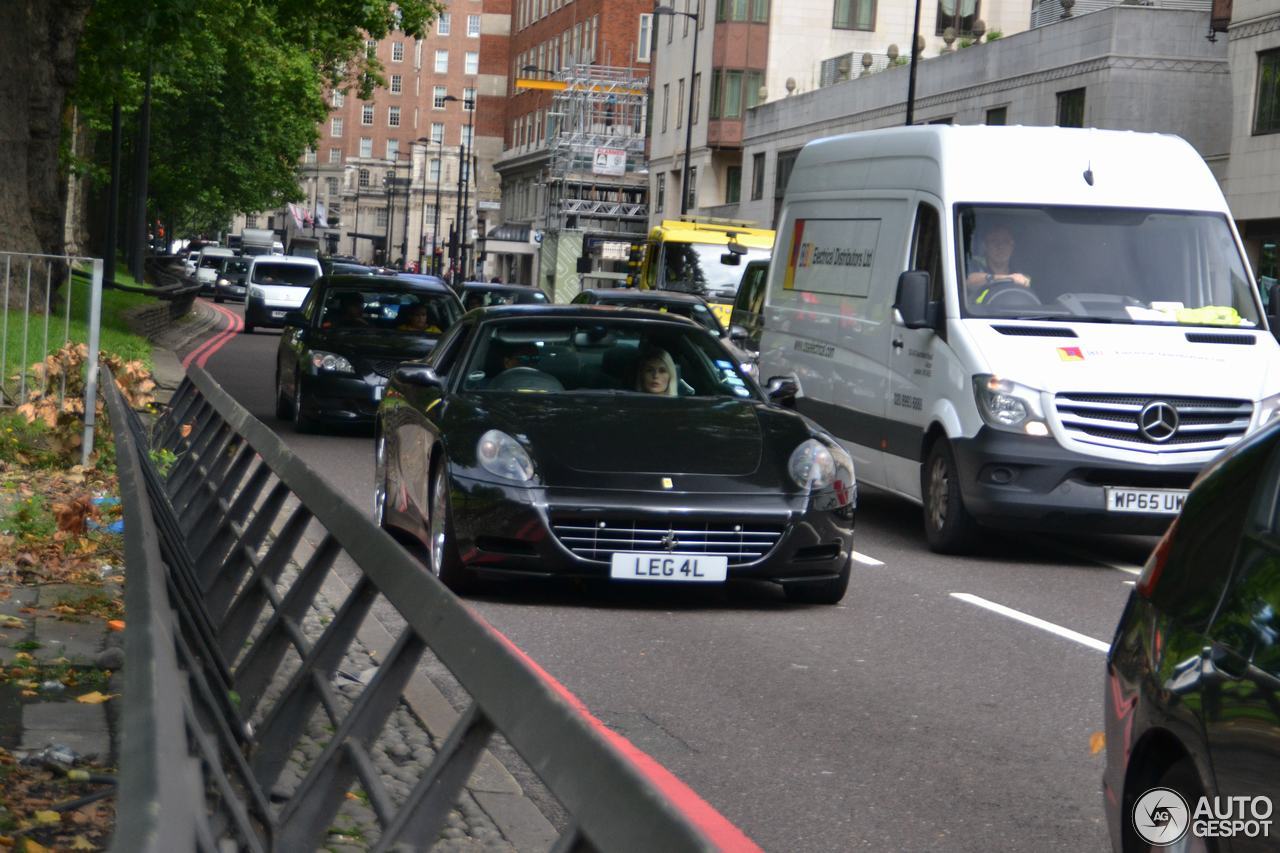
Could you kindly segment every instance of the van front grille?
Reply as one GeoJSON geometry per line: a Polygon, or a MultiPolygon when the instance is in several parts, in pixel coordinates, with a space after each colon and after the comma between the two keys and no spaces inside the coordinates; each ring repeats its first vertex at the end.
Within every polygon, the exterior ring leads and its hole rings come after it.
{"type": "Polygon", "coordinates": [[[1219,450],[1235,443],[1247,431],[1254,407],[1250,401],[1224,398],[1164,397],[1145,395],[1062,393],[1054,398],[1057,414],[1067,437],[1080,442],[1103,446],[1159,453],[1184,453],[1219,450]]]}

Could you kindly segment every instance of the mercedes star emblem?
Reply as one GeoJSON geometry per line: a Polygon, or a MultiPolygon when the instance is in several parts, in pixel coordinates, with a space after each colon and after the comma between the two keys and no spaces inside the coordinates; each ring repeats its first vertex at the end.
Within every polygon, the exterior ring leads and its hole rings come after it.
{"type": "Polygon", "coordinates": [[[1150,441],[1157,443],[1162,443],[1172,438],[1175,434],[1179,426],[1179,417],[1177,409],[1170,403],[1163,401],[1154,401],[1147,404],[1141,411],[1138,417],[1138,427],[1142,435],[1150,441]]]}

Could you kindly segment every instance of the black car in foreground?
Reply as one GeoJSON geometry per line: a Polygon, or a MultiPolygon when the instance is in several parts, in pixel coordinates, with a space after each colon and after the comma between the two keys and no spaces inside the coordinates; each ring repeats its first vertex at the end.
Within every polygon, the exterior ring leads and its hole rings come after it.
{"type": "MultiPolygon", "coordinates": [[[[379,410],[375,430],[375,512],[380,524],[417,538],[429,550],[429,566],[449,587],[462,590],[475,575],[604,578],[617,582],[723,582],[747,579],[777,582],[792,600],[821,603],[839,602],[849,582],[856,492],[852,460],[834,439],[802,415],[768,401],[709,330],[682,318],[649,311],[579,306],[510,306],[468,312],[427,359],[397,369],[379,410]]],[[[779,387],[780,398],[795,389],[779,387]]]]}
{"type": "Polygon", "coordinates": [[[275,380],[276,416],[290,419],[301,432],[320,422],[337,424],[367,422],[373,418],[389,377],[401,363],[427,355],[440,337],[463,313],[458,298],[447,286],[404,281],[395,277],[336,275],[317,280],[299,311],[288,312],[278,350],[275,380]]]}
{"type": "Polygon", "coordinates": [[[478,282],[467,282],[462,285],[460,292],[465,310],[476,308],[513,304],[547,304],[550,300],[542,290],[528,285],[478,282]]]}
{"type": "Polygon", "coordinates": [[[1105,704],[1107,759],[1104,781],[1105,807],[1114,850],[1201,850],[1260,851],[1280,848],[1280,817],[1271,811],[1280,798],[1280,422],[1275,422],[1229,449],[1197,479],[1173,525],[1153,552],[1126,606],[1108,656],[1105,704]]]}
{"type": "Polygon", "coordinates": [[[246,281],[251,265],[251,259],[238,256],[224,258],[221,262],[215,278],[214,291],[214,300],[217,304],[229,299],[233,300],[244,301],[246,292],[246,281]]]}

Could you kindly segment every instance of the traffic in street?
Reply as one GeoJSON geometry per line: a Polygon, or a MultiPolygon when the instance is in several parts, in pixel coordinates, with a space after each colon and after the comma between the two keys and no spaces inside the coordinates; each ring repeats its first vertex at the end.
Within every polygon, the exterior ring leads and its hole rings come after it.
{"type": "MultiPolygon", "coordinates": [[[[1105,650],[1154,538],[990,534],[971,558],[934,554],[923,539],[920,507],[865,487],[859,493],[852,570],[846,595],[836,606],[789,603],[780,588],[766,583],[698,588],[562,581],[492,582],[469,594],[468,603],[588,705],[594,714],[680,777],[765,849],[807,851],[862,849],[1100,849],[1108,845],[1101,790],[1105,650]]],[[[373,512],[375,440],[367,427],[301,434],[278,417],[270,371],[281,339],[276,332],[225,335],[220,347],[192,347],[216,380],[357,506],[373,512]]]]}

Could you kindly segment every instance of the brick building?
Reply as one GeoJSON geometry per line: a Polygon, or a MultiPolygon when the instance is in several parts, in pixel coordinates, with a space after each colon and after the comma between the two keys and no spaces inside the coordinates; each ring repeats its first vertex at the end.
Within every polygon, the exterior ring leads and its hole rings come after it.
{"type": "MultiPolygon", "coordinates": [[[[379,41],[367,41],[366,48],[381,64],[386,83],[364,101],[352,91],[329,93],[330,115],[320,128],[317,149],[306,153],[298,175],[306,199],[299,207],[325,214],[299,230],[286,210],[238,218],[233,228],[272,227],[286,239],[297,233],[323,237],[321,251],[354,255],[362,260],[390,263],[402,258],[408,263],[430,258],[433,245],[442,247],[447,264],[450,235],[458,222],[464,150],[470,154],[473,169],[465,175],[468,233],[479,232],[477,215],[498,207],[499,186],[491,165],[503,148],[511,0],[454,0],[422,40],[396,32],[379,41]]],[[[474,260],[476,247],[472,245],[467,258],[474,260]]]]}
{"type": "MultiPolygon", "coordinates": [[[[488,246],[504,279],[542,285],[561,302],[577,287],[576,260],[615,235],[643,234],[647,218],[644,147],[652,0],[515,0],[513,8],[504,149],[495,166],[501,177],[502,221],[489,235],[488,246]],[[616,153],[610,167],[593,169],[594,151],[607,149],[616,153]]],[[[616,271],[596,253],[592,272],[607,277],[616,271]]],[[[616,273],[625,276],[625,262],[616,273]]]]}

